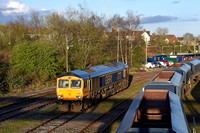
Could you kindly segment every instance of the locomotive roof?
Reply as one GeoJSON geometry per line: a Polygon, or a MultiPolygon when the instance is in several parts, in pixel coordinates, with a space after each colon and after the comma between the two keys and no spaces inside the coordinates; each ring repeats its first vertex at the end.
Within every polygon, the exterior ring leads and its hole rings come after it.
{"type": "Polygon", "coordinates": [[[102,65],[92,67],[83,69],[76,70],[65,73],[58,77],[69,76],[76,76],[82,78],[84,80],[91,78],[98,77],[98,76],[114,72],[120,70],[125,69],[123,68],[128,68],[128,65],[124,63],[120,62],[116,62],[114,63],[110,63],[102,65]]]}

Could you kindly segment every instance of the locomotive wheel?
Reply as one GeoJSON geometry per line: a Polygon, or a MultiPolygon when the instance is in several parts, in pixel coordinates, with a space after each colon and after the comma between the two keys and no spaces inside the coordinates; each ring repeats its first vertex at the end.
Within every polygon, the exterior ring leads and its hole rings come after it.
{"type": "Polygon", "coordinates": [[[83,102],[81,111],[82,110],[83,111],[89,108],[91,105],[90,101],[87,99],[86,98],[83,102]]]}

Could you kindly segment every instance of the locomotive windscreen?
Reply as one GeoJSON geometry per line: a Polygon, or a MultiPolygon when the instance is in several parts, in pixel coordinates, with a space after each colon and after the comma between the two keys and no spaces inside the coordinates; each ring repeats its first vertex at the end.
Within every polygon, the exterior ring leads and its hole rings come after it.
{"type": "Polygon", "coordinates": [[[59,80],[59,88],[68,88],[69,86],[69,80],[59,80]]]}

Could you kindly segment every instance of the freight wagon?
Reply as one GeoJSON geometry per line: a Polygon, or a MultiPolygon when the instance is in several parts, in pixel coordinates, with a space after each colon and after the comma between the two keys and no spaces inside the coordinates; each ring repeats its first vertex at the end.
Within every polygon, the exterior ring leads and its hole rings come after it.
{"type": "Polygon", "coordinates": [[[191,76],[191,66],[185,63],[177,63],[172,66],[168,68],[164,69],[164,71],[175,71],[179,73],[183,76],[183,83],[186,84],[189,80],[191,76]]]}
{"type": "Polygon", "coordinates": [[[177,95],[170,91],[166,90],[144,90],[146,91],[142,92],[135,97],[133,101],[125,115],[117,131],[117,133],[132,133],[130,132],[137,133],[171,133],[175,132],[180,133],[190,133],[190,128],[189,128],[182,104],[181,100],[177,95]]]}
{"type": "Polygon", "coordinates": [[[181,97],[183,92],[185,92],[181,89],[183,89],[183,78],[181,74],[177,72],[173,71],[163,71],[158,74],[151,80],[141,89],[143,90],[141,91],[154,89],[161,90],[159,89],[164,90],[168,90],[176,94],[180,97],[181,97]]]}

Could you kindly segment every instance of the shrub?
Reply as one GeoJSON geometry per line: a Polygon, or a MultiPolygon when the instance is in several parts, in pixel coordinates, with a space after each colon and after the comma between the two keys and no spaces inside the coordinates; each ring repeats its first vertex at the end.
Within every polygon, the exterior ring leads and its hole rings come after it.
{"type": "Polygon", "coordinates": [[[51,44],[51,43],[47,41],[42,41],[44,42],[25,42],[17,45],[13,47],[13,51],[10,57],[10,66],[12,66],[9,72],[10,73],[8,76],[7,80],[9,83],[9,87],[19,88],[23,86],[28,83],[32,82],[34,80],[38,80],[44,82],[50,79],[54,79],[55,78],[57,73],[61,73],[63,66],[61,65],[65,63],[58,61],[61,57],[57,51],[56,48],[49,44],[51,44]]]}

